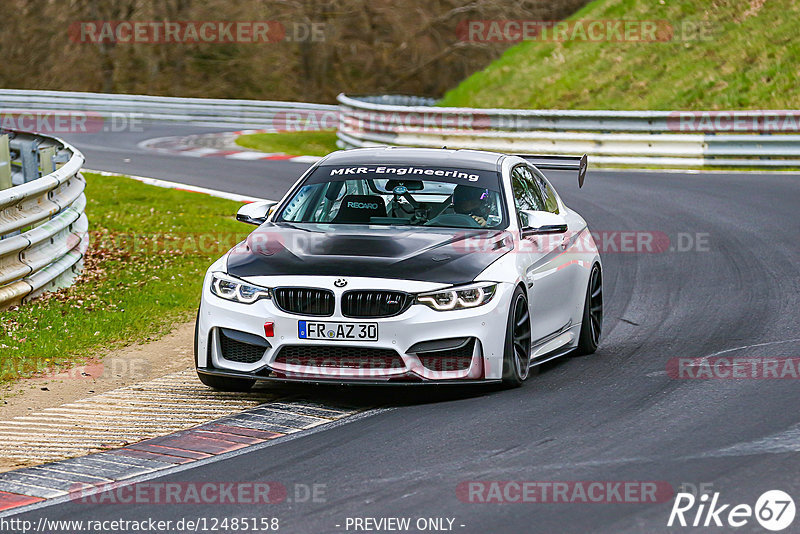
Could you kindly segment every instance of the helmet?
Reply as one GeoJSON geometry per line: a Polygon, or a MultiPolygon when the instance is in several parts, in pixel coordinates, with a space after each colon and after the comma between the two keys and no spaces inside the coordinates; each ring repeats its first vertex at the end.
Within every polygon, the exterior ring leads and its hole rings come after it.
{"type": "Polygon", "coordinates": [[[489,214],[491,207],[489,199],[489,190],[477,187],[459,184],[455,188],[453,192],[453,204],[455,212],[470,215],[476,215],[484,218],[489,214]]]}

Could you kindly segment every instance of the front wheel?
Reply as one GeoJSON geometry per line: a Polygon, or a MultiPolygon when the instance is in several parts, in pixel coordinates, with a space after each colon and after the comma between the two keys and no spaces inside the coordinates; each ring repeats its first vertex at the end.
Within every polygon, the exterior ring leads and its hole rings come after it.
{"type": "Polygon", "coordinates": [[[530,350],[531,338],[530,317],[527,299],[523,290],[517,286],[512,297],[507,326],[503,365],[503,383],[508,387],[519,387],[528,376],[530,365],[530,350]]]}
{"type": "Polygon", "coordinates": [[[581,328],[578,345],[576,349],[576,355],[586,355],[593,354],[596,350],[599,342],[602,329],[603,315],[602,276],[599,265],[595,265],[592,269],[587,290],[581,328]]]}

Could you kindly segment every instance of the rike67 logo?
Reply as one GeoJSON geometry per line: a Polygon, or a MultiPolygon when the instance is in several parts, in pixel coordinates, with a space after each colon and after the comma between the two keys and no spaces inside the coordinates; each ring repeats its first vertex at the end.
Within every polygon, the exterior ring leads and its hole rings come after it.
{"type": "Polygon", "coordinates": [[[716,492],[711,496],[705,493],[698,498],[690,493],[677,493],[669,518],[667,526],[698,527],[730,527],[737,528],[750,524],[754,518],[763,528],[772,531],[782,531],[791,525],[795,517],[796,511],[795,504],[791,496],[780,490],[770,490],[762,494],[757,500],[754,506],[747,504],[734,504],[720,502],[720,492],[716,492]]]}

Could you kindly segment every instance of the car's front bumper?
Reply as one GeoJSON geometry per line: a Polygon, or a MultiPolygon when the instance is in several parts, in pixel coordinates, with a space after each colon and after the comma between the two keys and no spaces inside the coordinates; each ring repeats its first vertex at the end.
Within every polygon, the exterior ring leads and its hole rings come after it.
{"type": "Polygon", "coordinates": [[[349,385],[402,386],[429,385],[433,384],[458,386],[481,385],[488,385],[500,383],[502,379],[479,379],[473,380],[469,379],[449,380],[424,380],[415,375],[410,375],[406,377],[394,380],[373,380],[366,378],[355,378],[341,377],[337,378],[307,377],[295,377],[287,378],[271,372],[268,368],[256,373],[246,373],[214,368],[197,368],[197,372],[202,375],[246,379],[255,379],[261,381],[288,383],[298,383],[318,385],[349,385]]]}
{"type": "MultiPolygon", "coordinates": [[[[208,278],[205,283],[198,321],[196,362],[199,373],[231,377],[328,383],[466,383],[496,381],[502,378],[502,363],[508,307],[513,289],[511,284],[499,284],[495,296],[486,304],[470,310],[436,311],[417,303],[401,314],[394,317],[371,319],[355,319],[342,316],[338,305],[332,317],[316,318],[288,313],[279,309],[271,299],[264,299],[252,304],[242,304],[222,299],[210,293],[208,278]],[[361,322],[378,323],[378,341],[342,341],[301,339],[298,335],[298,321],[315,319],[330,322],[361,322]],[[267,345],[256,361],[231,361],[223,349],[220,337],[231,332],[257,337],[267,345]],[[462,350],[473,350],[467,366],[463,354],[458,360],[447,361],[448,353],[444,350],[438,360],[429,342],[452,339],[467,340],[470,346],[461,345],[462,350]],[[322,356],[309,360],[287,359],[281,355],[284,348],[289,352],[318,353],[322,356]],[[367,357],[361,362],[358,355],[375,352],[392,355],[390,359],[367,357]],[[346,366],[325,355],[348,353],[346,366]],[[273,322],[274,336],[265,337],[264,322],[273,322]]],[[[365,289],[401,290],[412,292],[436,289],[432,284],[382,279],[349,278],[348,289],[365,289]]],[[[259,280],[261,286],[277,285],[315,287],[333,290],[338,303],[343,290],[334,285],[335,277],[305,277],[301,280],[285,277],[280,280],[259,280]]]]}

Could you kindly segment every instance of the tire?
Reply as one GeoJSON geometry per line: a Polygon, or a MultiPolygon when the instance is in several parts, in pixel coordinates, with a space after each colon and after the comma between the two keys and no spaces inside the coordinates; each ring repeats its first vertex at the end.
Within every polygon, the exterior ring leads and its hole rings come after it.
{"type": "Polygon", "coordinates": [[[581,356],[593,354],[596,350],[602,333],[603,313],[602,284],[602,274],[599,265],[595,265],[592,269],[588,283],[583,313],[581,330],[579,336],[579,341],[574,355],[581,356]]]}
{"type": "Polygon", "coordinates": [[[530,317],[527,298],[523,289],[517,286],[512,297],[508,316],[503,364],[503,384],[507,387],[519,387],[529,375],[530,365],[530,346],[531,338],[530,317]]]}
{"type": "MultiPolygon", "coordinates": [[[[198,379],[205,385],[219,391],[232,392],[245,392],[250,390],[256,382],[256,380],[202,374],[198,372],[198,379]]],[[[196,369],[199,363],[197,351],[198,347],[197,339],[199,326],[199,309],[195,324],[194,339],[194,355],[196,369]]]]}
{"type": "Polygon", "coordinates": [[[198,373],[199,380],[205,385],[219,391],[232,392],[247,392],[252,388],[256,381],[255,379],[248,379],[209,375],[198,373]]]}

